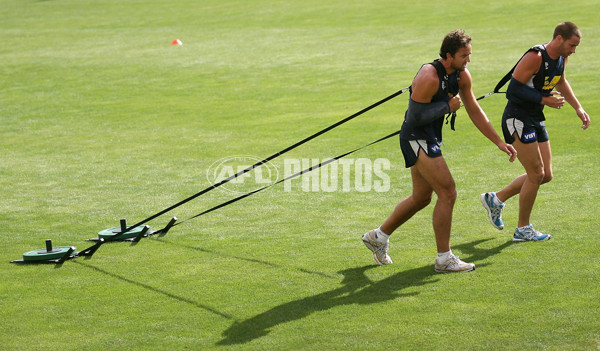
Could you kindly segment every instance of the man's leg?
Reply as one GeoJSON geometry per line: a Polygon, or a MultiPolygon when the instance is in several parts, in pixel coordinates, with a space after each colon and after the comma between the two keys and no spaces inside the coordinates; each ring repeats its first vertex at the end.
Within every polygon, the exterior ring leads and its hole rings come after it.
{"type": "MultiPolygon", "coordinates": [[[[538,143],[538,145],[543,164],[544,174],[541,184],[544,184],[552,180],[553,176],[551,150],[550,141],[538,143]]],[[[505,188],[498,192],[496,194],[500,201],[505,202],[510,198],[520,193],[526,178],[527,178],[527,174],[522,174],[516,178],[508,185],[505,188]]]]}
{"type": "Polygon", "coordinates": [[[550,142],[546,141],[547,142],[542,142],[538,143],[543,162],[544,168],[544,177],[541,184],[549,183],[553,178],[552,160],[552,156],[550,142]]]}
{"type": "Polygon", "coordinates": [[[416,213],[430,203],[433,190],[413,166],[411,170],[413,189],[412,195],[400,202],[381,227],[370,231],[363,235],[362,239],[364,243],[373,253],[374,260],[381,265],[393,264],[393,262],[388,253],[389,236],[401,225],[409,219],[416,213]]]}
{"type": "Polygon", "coordinates": [[[550,143],[547,141],[538,144],[537,156],[533,154],[535,150],[528,148],[531,154],[526,154],[521,162],[525,166],[529,161],[529,168],[526,167],[527,175],[523,183],[519,198],[519,221],[513,237],[513,241],[548,241],[552,236],[548,234],[544,234],[534,229],[530,219],[531,214],[539,186],[543,183],[549,182],[552,178],[552,167],[550,143]],[[539,162],[542,162],[542,170],[539,169],[539,162]],[[537,160],[538,156],[541,160],[537,160]]]}
{"type": "Polygon", "coordinates": [[[505,202],[512,197],[520,193],[522,187],[526,178],[528,177],[526,173],[517,177],[509,184],[504,188],[496,193],[496,195],[500,201],[505,202]]]}
{"type": "Polygon", "coordinates": [[[436,194],[438,198],[433,213],[433,227],[436,239],[437,251],[438,253],[450,251],[450,237],[453,208],[456,198],[455,184],[451,174],[443,157],[428,158],[422,149],[420,155],[414,167],[425,181],[426,181],[436,194]]]}
{"type": "Polygon", "coordinates": [[[393,212],[381,226],[381,230],[386,234],[390,235],[399,227],[419,211],[428,205],[431,201],[433,189],[425,179],[421,175],[414,165],[410,168],[411,172],[413,189],[411,196],[398,203],[393,212]]]}
{"type": "Polygon", "coordinates": [[[482,194],[482,202],[484,202],[484,207],[488,208],[488,213],[492,222],[501,223],[501,211],[504,204],[496,204],[488,199],[495,198],[504,201],[513,196],[519,193],[519,217],[518,224],[513,237],[513,241],[545,241],[551,239],[551,235],[547,234],[543,234],[534,229],[530,221],[531,214],[537,195],[540,185],[548,182],[553,178],[551,150],[549,141],[525,144],[517,139],[513,144],[518,153],[518,158],[525,169],[526,173],[516,178],[506,187],[497,193],[490,193],[482,194]]]}
{"type": "Polygon", "coordinates": [[[511,183],[514,188],[522,181],[522,185],[519,194],[519,214],[518,227],[526,226],[530,224],[530,217],[537,194],[540,185],[545,178],[544,165],[538,142],[525,144],[517,139],[513,144],[518,153],[519,160],[525,169],[526,174],[519,177],[511,183]]]}
{"type": "MultiPolygon", "coordinates": [[[[432,191],[436,192],[438,198],[433,212],[433,225],[438,255],[435,261],[435,272],[467,272],[475,269],[475,265],[461,261],[458,257],[453,254],[450,248],[450,236],[453,208],[456,197],[455,184],[445,161],[442,156],[429,158],[421,148],[416,164],[411,169],[413,180],[413,195],[400,203],[381,228],[383,230],[387,229],[391,231],[407,220],[430,202],[432,191]]],[[[375,260],[380,264],[388,264],[392,262],[385,249],[370,248],[374,253],[375,260]]],[[[370,246],[371,239],[364,236],[370,237],[382,231],[378,229],[366,233],[363,237],[366,246],[370,246]]]]}
{"type": "Polygon", "coordinates": [[[437,200],[433,214],[433,227],[436,239],[437,250],[438,254],[435,261],[435,272],[468,272],[475,269],[475,264],[464,262],[452,253],[450,246],[450,234],[451,230],[453,209],[456,198],[455,184],[451,174],[443,157],[429,158],[422,151],[416,163],[415,167],[421,176],[429,185],[437,195],[437,200]]]}

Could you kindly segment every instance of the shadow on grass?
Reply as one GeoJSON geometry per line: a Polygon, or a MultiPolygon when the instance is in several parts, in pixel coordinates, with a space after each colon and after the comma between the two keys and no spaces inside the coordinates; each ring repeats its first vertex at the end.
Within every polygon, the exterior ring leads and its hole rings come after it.
{"type": "MultiPolygon", "coordinates": [[[[327,310],[337,306],[356,304],[365,305],[379,303],[418,294],[418,292],[401,293],[405,289],[433,283],[439,280],[433,278],[437,275],[431,265],[399,272],[378,282],[373,282],[365,275],[366,271],[379,267],[376,265],[365,266],[347,269],[339,272],[344,277],[339,288],[283,304],[241,322],[235,321],[233,325],[223,332],[223,339],[216,344],[223,345],[244,344],[268,334],[272,328],[281,324],[301,319],[306,317],[313,313],[327,310]]],[[[454,250],[471,255],[465,261],[472,262],[477,262],[499,253],[505,248],[511,245],[512,241],[507,242],[497,247],[489,249],[480,249],[475,246],[492,239],[483,239],[455,246],[454,250]]]]}
{"type": "Polygon", "coordinates": [[[197,302],[184,297],[179,296],[161,289],[156,288],[146,284],[139,282],[133,280],[91,265],[73,260],[73,262],[92,269],[96,271],[117,279],[137,286],[179,301],[183,302],[202,309],[224,318],[232,320],[235,318],[227,314],[221,312],[211,307],[197,302]]]}
{"type": "Polygon", "coordinates": [[[248,258],[230,254],[187,245],[181,244],[158,238],[152,240],[154,240],[159,242],[189,249],[201,252],[210,254],[221,257],[226,257],[233,258],[239,260],[248,262],[261,264],[273,267],[289,269],[296,270],[303,273],[310,274],[333,279],[338,279],[340,276],[332,275],[323,272],[308,270],[308,269],[286,266],[279,265],[274,263],[258,259],[248,258]]]}

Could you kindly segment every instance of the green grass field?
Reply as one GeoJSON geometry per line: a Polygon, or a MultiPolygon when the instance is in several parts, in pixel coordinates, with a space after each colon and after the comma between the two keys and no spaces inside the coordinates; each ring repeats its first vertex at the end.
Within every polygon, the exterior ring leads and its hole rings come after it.
{"type": "MultiPolygon", "coordinates": [[[[531,0],[442,2],[424,1],[324,1],[0,0],[0,151],[0,349],[7,350],[366,350],[435,350],[451,348],[469,350],[600,350],[599,243],[597,230],[600,160],[596,129],[600,114],[597,56],[600,52],[597,0],[579,0],[560,5],[531,0]],[[593,122],[586,132],[572,109],[546,110],[553,149],[554,180],[541,188],[532,217],[537,228],[554,235],[550,242],[512,244],[512,230],[517,220],[517,197],[510,200],[503,214],[507,228],[499,233],[488,222],[478,194],[498,190],[523,171],[476,130],[463,109],[458,114],[456,133],[446,129],[443,152],[455,179],[458,192],[451,239],[454,252],[478,267],[474,273],[444,275],[434,274],[435,247],[429,206],[396,232],[391,241],[392,266],[376,266],[359,236],[382,223],[399,201],[411,193],[410,172],[405,169],[396,137],[360,151],[350,158],[389,159],[390,191],[303,191],[298,180],[288,192],[280,185],[178,226],[163,237],[154,236],[135,244],[120,242],[104,244],[91,259],[77,258],[58,266],[9,264],[27,251],[43,248],[45,238],[57,245],[86,249],[100,230],[118,225],[120,217],[137,222],[211,185],[205,171],[216,161],[241,154],[264,158],[409,85],[420,65],[435,59],[443,36],[452,29],[463,28],[474,38],[470,67],[476,96],[488,93],[529,46],[550,40],[554,26],[565,19],[578,23],[584,37],[567,68],[568,79],[593,122]],[[184,45],[169,45],[177,37],[184,45]]],[[[326,159],[363,145],[399,129],[408,97],[403,95],[273,161],[280,172],[286,159],[326,159]]],[[[217,189],[147,224],[158,230],[173,216],[184,219],[236,196],[217,189]]],[[[500,94],[480,102],[498,132],[505,99],[500,94]]]]}

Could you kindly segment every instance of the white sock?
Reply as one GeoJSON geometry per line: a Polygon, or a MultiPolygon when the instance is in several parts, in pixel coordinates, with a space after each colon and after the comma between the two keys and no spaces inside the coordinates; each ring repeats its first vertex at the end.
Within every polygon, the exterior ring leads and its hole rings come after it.
{"type": "Polygon", "coordinates": [[[499,201],[498,195],[497,197],[496,193],[492,193],[494,194],[493,201],[495,205],[502,205],[503,203],[500,199],[499,201]]]}
{"type": "Polygon", "coordinates": [[[389,241],[389,239],[390,235],[382,231],[380,227],[375,230],[375,231],[378,236],[378,241],[385,242],[389,241]]]}
{"type": "Polygon", "coordinates": [[[451,249],[450,251],[440,253],[439,251],[437,255],[437,256],[439,259],[439,261],[443,261],[447,260],[452,252],[451,249]]]}

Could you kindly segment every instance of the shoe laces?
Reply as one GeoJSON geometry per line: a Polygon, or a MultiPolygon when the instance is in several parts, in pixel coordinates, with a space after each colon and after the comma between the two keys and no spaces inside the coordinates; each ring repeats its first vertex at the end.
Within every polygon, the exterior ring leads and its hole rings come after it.
{"type": "Polygon", "coordinates": [[[544,235],[544,234],[534,228],[533,225],[531,225],[531,229],[535,236],[540,236],[544,235]]]}
{"type": "Polygon", "coordinates": [[[530,225],[526,227],[521,231],[521,235],[525,237],[525,238],[529,240],[536,239],[536,230],[532,228],[534,227],[531,225],[530,225]]]}
{"type": "Polygon", "coordinates": [[[387,255],[389,248],[388,242],[384,242],[384,243],[376,241],[376,250],[381,253],[385,256],[387,255]]]}
{"type": "Polygon", "coordinates": [[[452,254],[449,255],[446,260],[440,263],[437,264],[439,264],[446,267],[459,266],[462,262],[459,258],[459,256],[457,256],[452,253],[452,254]]]}
{"type": "Polygon", "coordinates": [[[377,250],[384,261],[390,261],[391,264],[391,259],[388,254],[388,251],[389,247],[388,242],[384,243],[380,243],[381,245],[377,247],[377,250]]]}
{"type": "Polygon", "coordinates": [[[448,262],[456,264],[460,264],[461,262],[462,261],[458,258],[460,257],[453,254],[450,254],[448,258],[448,262]]]}
{"type": "Polygon", "coordinates": [[[388,249],[388,242],[384,242],[377,240],[374,233],[369,233],[369,240],[371,244],[378,252],[387,253],[388,249]]]}
{"type": "Polygon", "coordinates": [[[500,217],[502,212],[502,210],[504,206],[503,204],[501,205],[497,205],[492,201],[491,211],[493,216],[496,217],[500,217]]]}

